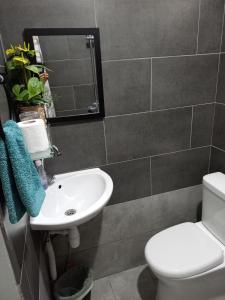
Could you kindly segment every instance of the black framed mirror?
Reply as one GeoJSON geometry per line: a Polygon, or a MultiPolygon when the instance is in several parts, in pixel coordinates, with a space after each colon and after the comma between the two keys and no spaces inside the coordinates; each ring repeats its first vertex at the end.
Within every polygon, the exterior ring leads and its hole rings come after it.
{"type": "Polygon", "coordinates": [[[68,121],[103,118],[105,116],[103,88],[100,43],[99,28],[26,28],[23,33],[25,42],[29,43],[36,52],[35,63],[39,64],[43,64],[47,67],[48,79],[45,85],[45,91],[48,103],[45,108],[45,111],[48,122],[51,124],[68,121]]]}

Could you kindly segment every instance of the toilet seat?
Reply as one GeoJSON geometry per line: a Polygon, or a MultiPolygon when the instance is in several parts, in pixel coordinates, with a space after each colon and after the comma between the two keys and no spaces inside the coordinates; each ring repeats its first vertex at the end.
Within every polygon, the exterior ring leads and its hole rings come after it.
{"type": "Polygon", "coordinates": [[[147,261],[150,266],[158,275],[169,278],[180,279],[190,277],[207,271],[223,263],[223,252],[222,248],[194,223],[185,223],[174,226],[160,232],[151,238],[148,242],[145,248],[145,256],[147,261]]]}

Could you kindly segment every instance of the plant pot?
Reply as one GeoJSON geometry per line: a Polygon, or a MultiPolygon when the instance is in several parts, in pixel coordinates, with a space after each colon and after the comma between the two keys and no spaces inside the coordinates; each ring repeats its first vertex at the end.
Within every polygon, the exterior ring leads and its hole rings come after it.
{"type": "Polygon", "coordinates": [[[20,113],[34,111],[32,112],[37,112],[39,114],[40,118],[44,120],[44,122],[46,122],[46,118],[44,106],[43,104],[38,104],[40,105],[28,106],[19,106],[19,111],[20,113]]]}

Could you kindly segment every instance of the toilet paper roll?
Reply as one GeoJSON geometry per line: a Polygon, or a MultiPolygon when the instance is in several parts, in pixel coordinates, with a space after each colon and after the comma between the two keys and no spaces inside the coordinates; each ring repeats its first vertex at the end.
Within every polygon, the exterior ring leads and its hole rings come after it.
{"type": "Polygon", "coordinates": [[[18,123],[18,126],[21,128],[27,148],[29,153],[33,153],[45,151],[49,149],[49,141],[47,133],[46,126],[43,120],[41,119],[32,119],[34,120],[23,121],[18,123]]]}

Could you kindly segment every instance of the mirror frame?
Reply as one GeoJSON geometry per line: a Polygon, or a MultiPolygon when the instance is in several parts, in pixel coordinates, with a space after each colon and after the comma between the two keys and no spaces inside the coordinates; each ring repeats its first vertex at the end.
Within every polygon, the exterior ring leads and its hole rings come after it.
{"type": "Polygon", "coordinates": [[[47,118],[47,122],[52,125],[57,123],[77,121],[87,120],[102,119],[105,117],[104,94],[103,90],[102,67],[101,56],[100,41],[100,37],[99,28],[25,28],[23,32],[23,37],[25,42],[29,42],[32,48],[34,48],[34,44],[33,41],[32,36],[51,36],[74,35],[94,35],[95,49],[96,73],[99,102],[99,112],[79,115],[63,116],[51,118],[47,118]]]}

